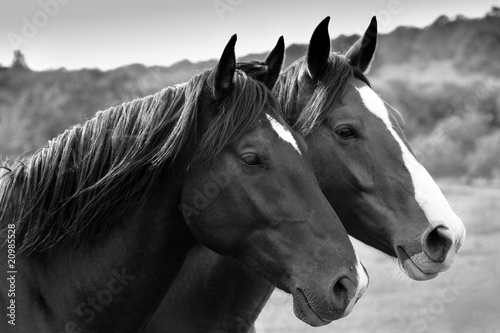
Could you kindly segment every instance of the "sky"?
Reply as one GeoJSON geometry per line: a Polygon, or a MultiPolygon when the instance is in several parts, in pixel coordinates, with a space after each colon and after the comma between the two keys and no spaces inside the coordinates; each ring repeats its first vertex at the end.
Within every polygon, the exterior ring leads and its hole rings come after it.
{"type": "Polygon", "coordinates": [[[332,38],[342,34],[362,34],[373,15],[377,15],[380,33],[387,33],[402,25],[422,27],[429,25],[441,14],[453,17],[459,14],[472,18],[484,16],[492,6],[500,6],[500,0],[358,0],[301,0],[99,0],[2,0],[0,7],[0,65],[11,65],[13,49],[20,49],[25,55],[28,65],[36,71],[64,67],[68,69],[91,68],[110,69],[133,63],[167,66],[184,59],[195,61],[218,58],[232,34],[238,33],[236,56],[269,50],[274,46],[279,36],[284,35],[286,45],[308,42],[312,32],[319,22],[327,16],[331,16],[330,33],[332,38]]]}

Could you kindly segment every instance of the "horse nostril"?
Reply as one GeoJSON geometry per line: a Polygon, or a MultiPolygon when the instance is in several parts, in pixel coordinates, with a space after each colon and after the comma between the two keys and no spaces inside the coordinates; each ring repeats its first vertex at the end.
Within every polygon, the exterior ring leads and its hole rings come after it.
{"type": "Polygon", "coordinates": [[[424,242],[424,251],[426,254],[432,261],[440,263],[444,261],[450,249],[453,244],[453,236],[450,230],[443,226],[439,226],[432,230],[427,236],[424,242]]]}
{"type": "Polygon", "coordinates": [[[356,292],[356,287],[347,277],[343,277],[336,282],[333,287],[333,294],[335,302],[342,308],[347,306],[352,298],[356,292]]]}
{"type": "Polygon", "coordinates": [[[334,286],[333,289],[333,291],[335,298],[344,300],[347,296],[347,290],[343,284],[342,284],[341,280],[337,281],[334,286]]]}

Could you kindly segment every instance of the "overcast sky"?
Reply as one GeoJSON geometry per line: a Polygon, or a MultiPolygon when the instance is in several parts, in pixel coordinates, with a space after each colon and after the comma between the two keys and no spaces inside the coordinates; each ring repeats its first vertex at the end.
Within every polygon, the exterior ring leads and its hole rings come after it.
{"type": "Polygon", "coordinates": [[[307,43],[314,28],[324,17],[331,16],[330,31],[332,38],[342,34],[362,33],[373,15],[377,15],[379,22],[379,31],[386,33],[401,25],[408,25],[422,27],[432,23],[441,13],[453,17],[459,13],[469,17],[482,17],[493,5],[500,6],[500,0],[432,0],[307,0],[303,1],[287,0],[99,0],[2,0],[0,7],[0,64],[10,66],[13,48],[19,48],[24,52],[29,66],[37,70],[63,67],[74,69],[85,67],[107,69],[133,63],[142,63],[148,65],[168,65],[186,58],[193,61],[217,58],[231,35],[237,33],[239,38],[236,47],[237,56],[271,49],[280,35],[284,35],[286,43],[307,43]]]}

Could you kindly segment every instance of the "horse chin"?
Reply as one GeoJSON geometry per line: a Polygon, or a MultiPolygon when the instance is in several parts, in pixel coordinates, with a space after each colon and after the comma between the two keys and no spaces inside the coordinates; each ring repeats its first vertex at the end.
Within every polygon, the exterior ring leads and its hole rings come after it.
{"type": "Polygon", "coordinates": [[[445,264],[446,265],[433,263],[424,253],[419,253],[411,257],[407,253],[402,247],[397,247],[397,256],[400,268],[409,278],[418,281],[424,281],[432,279],[438,276],[439,273],[448,269],[451,265],[451,263],[445,264]]]}
{"type": "Polygon", "coordinates": [[[302,321],[313,327],[318,327],[326,325],[332,322],[334,320],[325,320],[313,310],[306,297],[302,291],[298,288],[292,293],[293,299],[293,308],[295,316],[302,321]]]}
{"type": "Polygon", "coordinates": [[[432,279],[436,277],[439,273],[440,272],[434,273],[427,273],[422,271],[411,259],[408,259],[403,262],[400,261],[400,265],[405,274],[411,279],[418,281],[424,281],[432,279]]]}

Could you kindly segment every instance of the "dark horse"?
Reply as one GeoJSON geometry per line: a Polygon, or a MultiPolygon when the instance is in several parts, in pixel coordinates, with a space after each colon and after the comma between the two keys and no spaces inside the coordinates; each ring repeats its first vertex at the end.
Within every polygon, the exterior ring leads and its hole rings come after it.
{"type": "Polygon", "coordinates": [[[85,123],[67,130],[34,155],[15,165],[2,176],[0,186],[0,207],[3,244],[0,303],[4,313],[0,326],[2,332],[136,332],[142,328],[157,308],[181,267],[186,254],[197,241],[218,253],[230,256],[294,295],[294,311],[299,318],[313,325],[323,325],[348,313],[367,285],[367,277],[337,216],[320,190],[312,169],[305,159],[305,142],[279,118],[277,105],[268,87],[235,68],[235,35],[227,45],[216,68],[206,71],[183,84],[168,88],[154,95],[102,111],[85,123]],[[310,256],[319,259],[322,265],[313,271],[301,269],[310,256]]]}
{"type": "MultiPolygon", "coordinates": [[[[428,280],[450,267],[465,237],[465,230],[461,221],[453,212],[436,184],[412,153],[403,132],[404,123],[399,113],[382,100],[373,90],[365,74],[374,56],[377,38],[377,25],[374,17],[366,32],[345,54],[331,53],[327,18],[319,24],[312,36],[307,55],[293,64],[280,75],[274,91],[284,111],[283,118],[306,139],[309,155],[322,190],[340,217],[349,234],[384,253],[397,258],[405,274],[414,280],[428,280]]],[[[250,329],[273,290],[273,286],[257,276],[246,272],[233,260],[213,254],[207,255],[208,250],[198,244],[189,255],[183,268],[146,332],[245,332],[250,329]]],[[[258,78],[267,71],[280,72],[273,60],[285,47],[279,44],[265,61],[240,64],[240,68],[258,78]]],[[[315,265],[312,257],[310,267],[315,265]]]]}

